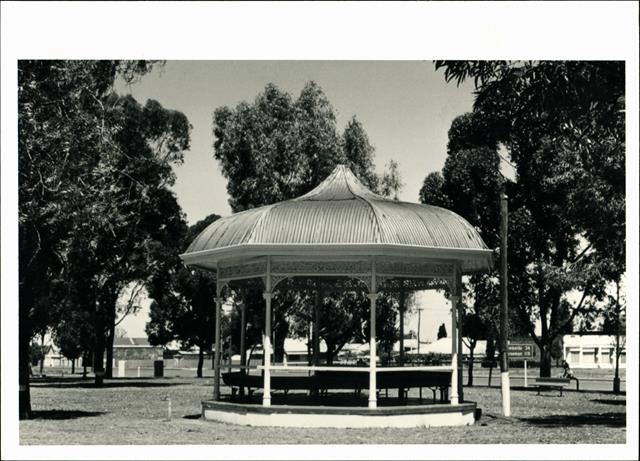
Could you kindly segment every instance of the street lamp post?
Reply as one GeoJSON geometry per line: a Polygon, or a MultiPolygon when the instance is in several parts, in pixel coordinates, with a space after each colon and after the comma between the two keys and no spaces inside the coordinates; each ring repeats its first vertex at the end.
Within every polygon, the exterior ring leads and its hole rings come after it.
{"type": "Polygon", "coordinates": [[[500,200],[500,214],[501,218],[500,227],[500,258],[501,262],[500,273],[501,303],[500,329],[501,345],[501,358],[500,362],[501,374],[501,387],[503,415],[507,417],[511,416],[510,401],[510,389],[508,359],[508,341],[509,329],[508,321],[509,317],[508,312],[508,277],[507,254],[508,214],[508,207],[506,189],[503,182],[500,200]]]}
{"type": "Polygon", "coordinates": [[[418,310],[418,317],[417,336],[417,353],[419,356],[420,352],[420,335],[421,317],[421,313],[424,308],[423,307],[419,307],[418,310]]]}
{"type": "Polygon", "coordinates": [[[616,284],[617,288],[616,299],[616,337],[615,360],[615,373],[613,381],[613,391],[616,395],[620,393],[619,361],[620,353],[620,306],[619,299],[620,285],[618,281],[616,284]]]}

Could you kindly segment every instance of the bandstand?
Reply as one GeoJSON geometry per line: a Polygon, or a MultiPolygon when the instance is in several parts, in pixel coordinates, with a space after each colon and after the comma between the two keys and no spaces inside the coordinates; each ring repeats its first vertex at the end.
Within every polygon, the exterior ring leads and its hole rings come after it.
{"type": "MultiPolygon", "coordinates": [[[[475,228],[457,214],[439,207],[396,201],[375,194],[366,188],[347,167],[339,166],[319,186],[301,197],[241,212],[215,221],[200,234],[181,257],[187,266],[215,273],[217,282],[215,343],[220,344],[220,324],[223,288],[231,283],[252,280],[261,281],[265,306],[262,346],[264,357],[259,376],[251,376],[253,384],[243,381],[240,386],[251,385],[262,390],[261,401],[243,401],[221,398],[221,350],[216,346],[213,400],[202,401],[202,414],[205,419],[248,425],[319,427],[405,427],[447,425],[464,425],[473,423],[476,404],[460,400],[461,382],[461,338],[459,324],[461,309],[461,276],[490,270],[492,263],[492,251],[487,248],[475,228]],[[279,284],[286,279],[324,280],[331,284],[338,280],[358,280],[370,299],[369,320],[369,362],[364,366],[322,366],[316,361],[311,365],[274,365],[272,354],[272,299],[279,284]],[[381,366],[377,363],[376,320],[376,301],[381,291],[397,291],[400,308],[400,341],[403,337],[403,318],[405,294],[410,291],[438,288],[448,284],[451,303],[452,365],[436,366],[404,366],[402,343],[400,366],[381,366]],[[294,368],[314,375],[303,382],[316,391],[336,387],[352,389],[363,387],[368,393],[365,405],[324,405],[316,398],[298,405],[274,400],[274,383],[279,382],[276,375],[294,368]],[[422,388],[421,378],[428,384],[444,377],[448,400],[439,403],[433,402],[426,404],[408,404],[406,399],[398,398],[398,405],[380,404],[378,394],[382,386],[397,387],[400,394],[404,385],[422,388]]],[[[293,380],[283,387],[299,388],[293,380]]],[[[245,351],[241,350],[244,378],[245,351]]],[[[242,320],[242,338],[246,326],[242,320]]]]}

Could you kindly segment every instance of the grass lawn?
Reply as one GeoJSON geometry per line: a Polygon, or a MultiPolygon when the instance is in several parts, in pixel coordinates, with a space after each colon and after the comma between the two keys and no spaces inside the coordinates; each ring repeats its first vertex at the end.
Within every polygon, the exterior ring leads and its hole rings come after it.
{"type": "Polygon", "coordinates": [[[92,382],[66,378],[33,383],[31,393],[35,419],[20,422],[20,444],[234,444],[311,444],[494,443],[625,443],[626,423],[626,397],[604,392],[584,392],[566,391],[562,398],[555,392],[545,392],[539,397],[533,389],[512,388],[512,418],[501,418],[500,390],[496,387],[465,388],[465,399],[475,401],[482,410],[482,418],[474,426],[404,429],[359,429],[341,430],[329,429],[259,428],[231,425],[200,420],[200,401],[211,397],[212,378],[197,379],[192,378],[122,379],[107,380],[103,388],[93,388],[92,382]],[[168,421],[166,396],[171,398],[173,418],[168,421]]]}

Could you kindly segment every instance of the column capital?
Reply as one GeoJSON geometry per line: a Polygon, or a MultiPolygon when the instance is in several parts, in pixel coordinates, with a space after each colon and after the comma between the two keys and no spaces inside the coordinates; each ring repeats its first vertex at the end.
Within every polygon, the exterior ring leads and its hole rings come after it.
{"type": "Polygon", "coordinates": [[[222,297],[215,297],[214,300],[216,303],[217,304],[222,304],[224,300],[222,297]]]}
{"type": "Polygon", "coordinates": [[[273,297],[274,296],[272,292],[268,292],[266,291],[264,292],[263,293],[263,298],[266,300],[271,300],[273,297]]]}
{"type": "Polygon", "coordinates": [[[367,296],[369,299],[374,301],[378,299],[379,293],[375,292],[376,293],[368,293],[367,296]]]}

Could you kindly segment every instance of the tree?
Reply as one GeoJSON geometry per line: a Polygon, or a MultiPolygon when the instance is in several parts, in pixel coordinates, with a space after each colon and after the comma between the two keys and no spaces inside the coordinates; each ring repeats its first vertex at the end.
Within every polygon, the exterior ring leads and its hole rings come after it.
{"type": "MultiPolygon", "coordinates": [[[[496,282],[496,277],[490,274],[477,274],[469,278],[468,283],[463,285],[463,297],[462,301],[464,306],[462,319],[461,332],[463,339],[470,351],[468,375],[468,385],[473,387],[473,365],[475,348],[479,340],[487,340],[487,350],[494,340],[499,337],[499,318],[500,300],[498,286],[496,282]]],[[[511,331],[516,331],[516,328],[511,328],[511,331]]]]}
{"type": "Polygon", "coordinates": [[[63,356],[72,361],[72,369],[71,374],[75,373],[75,361],[87,353],[95,342],[94,332],[91,326],[90,317],[86,311],[75,309],[69,309],[64,312],[64,315],[54,331],[54,342],[63,356]]]}
{"type": "Polygon", "coordinates": [[[18,65],[18,131],[19,221],[19,314],[20,418],[29,418],[31,413],[29,385],[29,345],[34,334],[56,323],[56,311],[49,307],[58,302],[52,295],[64,293],[59,287],[64,270],[69,239],[74,233],[79,202],[85,207],[91,205],[94,196],[89,195],[86,187],[96,179],[95,167],[99,164],[105,143],[110,134],[109,126],[102,123],[105,103],[112,92],[114,80],[119,76],[129,83],[150,71],[154,63],[142,61],[20,61],[18,65]]]}
{"type": "Polygon", "coordinates": [[[342,146],[346,160],[346,166],[362,181],[365,186],[374,191],[378,190],[380,179],[375,174],[374,159],[375,149],[371,144],[362,124],[354,115],[346,125],[342,138],[342,146]]]}
{"type": "Polygon", "coordinates": [[[624,64],[619,62],[555,61],[509,62],[505,61],[477,62],[458,61],[448,62],[438,61],[435,68],[444,68],[446,81],[474,78],[477,95],[474,105],[474,112],[508,151],[517,172],[517,181],[506,184],[510,202],[509,264],[511,269],[509,296],[523,325],[541,350],[541,376],[550,376],[552,343],[575,319],[594,310],[604,296],[604,287],[619,278],[624,271],[624,209],[624,64]],[[566,294],[577,291],[581,294],[577,302],[570,302],[566,294]],[[541,326],[540,336],[535,333],[534,324],[539,319],[541,326]]]}
{"type": "MultiPolygon", "coordinates": [[[[496,143],[478,116],[471,114],[464,114],[454,119],[448,134],[447,156],[442,172],[435,172],[427,174],[420,192],[420,201],[426,204],[448,208],[463,216],[478,230],[490,248],[496,248],[499,243],[498,227],[499,219],[498,196],[502,179],[499,168],[499,159],[496,143]]],[[[463,282],[463,310],[462,335],[468,337],[465,341],[470,350],[468,385],[473,385],[473,356],[477,340],[492,340],[498,338],[499,298],[497,273],[491,273],[467,277],[463,282]]]]}
{"type": "Polygon", "coordinates": [[[398,195],[404,186],[399,169],[398,162],[392,159],[387,164],[384,172],[380,181],[380,190],[381,194],[387,197],[393,197],[394,200],[398,200],[398,195]]]}
{"type": "MultiPolygon", "coordinates": [[[[231,208],[235,212],[300,196],[309,191],[328,175],[337,164],[344,163],[346,159],[338,136],[334,111],[320,87],[315,82],[308,82],[296,100],[272,84],[268,84],[262,93],[257,96],[252,104],[242,102],[234,109],[222,106],[214,111],[214,157],[220,162],[223,175],[228,179],[227,188],[231,208]]],[[[359,130],[357,126],[350,130],[349,139],[359,130]]]]}
{"type": "Polygon", "coordinates": [[[168,262],[173,263],[173,267],[164,268],[154,275],[150,283],[150,296],[153,300],[150,309],[150,319],[145,328],[151,345],[166,344],[175,340],[180,342],[182,348],[188,349],[194,346],[198,348],[199,357],[197,369],[197,377],[201,378],[205,351],[211,350],[214,338],[215,318],[214,300],[217,295],[215,278],[211,273],[186,268],[179,259],[178,253],[185,250],[192,241],[209,225],[219,219],[220,215],[212,214],[189,227],[180,244],[168,262]]]}
{"type": "Polygon", "coordinates": [[[424,204],[443,207],[448,209],[452,208],[446,195],[443,190],[444,184],[444,179],[441,172],[432,172],[427,175],[419,192],[419,201],[424,204]]]}
{"type": "MultiPolygon", "coordinates": [[[[342,135],[338,135],[334,110],[321,88],[315,82],[308,82],[297,99],[270,84],[250,103],[242,102],[234,108],[224,107],[215,109],[213,118],[214,144],[214,156],[220,163],[230,197],[230,207],[236,212],[298,197],[311,190],[329,175],[338,164],[346,164],[363,183],[375,190],[380,180],[375,174],[373,158],[374,150],[361,123],[354,117],[348,122],[342,135]]],[[[360,308],[369,309],[369,301],[354,282],[353,287],[340,295],[329,294],[323,295],[320,335],[329,348],[328,360],[333,360],[345,343],[357,337],[362,337],[360,308]]],[[[311,283],[309,289],[288,289],[292,286],[285,281],[280,284],[273,302],[274,351],[277,358],[282,355],[285,336],[290,333],[299,337],[307,337],[315,302],[315,288],[311,283]]],[[[256,317],[251,323],[252,338],[256,328],[263,325],[264,302],[254,289],[238,286],[233,289],[236,302],[244,304],[248,312],[256,317]]],[[[397,163],[392,161],[389,166],[384,194],[397,196],[402,186],[397,163]]],[[[386,314],[378,327],[381,340],[389,341],[388,328],[395,329],[392,305],[379,308],[386,314]]],[[[239,338],[233,325],[232,340],[235,345],[239,345],[239,338]]],[[[236,325],[238,321],[235,313],[231,324],[236,325]]]]}
{"type": "Polygon", "coordinates": [[[438,340],[447,337],[447,332],[446,327],[444,323],[443,323],[438,327],[437,338],[438,340]]]}
{"type": "Polygon", "coordinates": [[[87,290],[93,290],[96,301],[96,309],[93,318],[96,337],[94,352],[94,368],[97,386],[102,383],[104,353],[106,349],[106,369],[103,376],[111,377],[112,371],[113,343],[118,312],[118,301],[126,288],[133,282],[144,283],[158,263],[156,257],[164,257],[164,248],[174,246],[181,231],[182,214],[174,194],[169,189],[175,178],[171,165],[182,163],[184,150],[189,148],[189,123],[182,113],[164,109],[158,102],[149,100],[143,107],[130,96],[122,97],[112,94],[106,98],[100,118],[100,124],[110,127],[109,134],[101,143],[100,156],[93,170],[93,181],[83,189],[86,196],[93,197],[87,207],[77,202],[77,230],[70,240],[69,274],[91,274],[87,290]]]}
{"type": "Polygon", "coordinates": [[[486,328],[480,316],[476,314],[472,314],[464,313],[462,317],[461,332],[463,341],[469,349],[468,379],[467,384],[469,386],[473,386],[473,372],[474,352],[478,340],[487,339],[486,328]]]}

